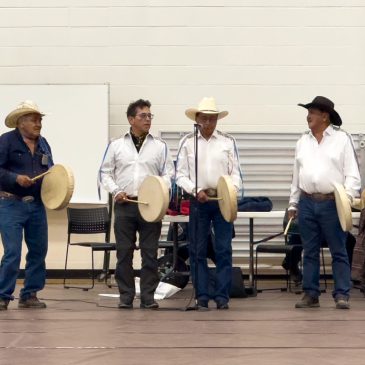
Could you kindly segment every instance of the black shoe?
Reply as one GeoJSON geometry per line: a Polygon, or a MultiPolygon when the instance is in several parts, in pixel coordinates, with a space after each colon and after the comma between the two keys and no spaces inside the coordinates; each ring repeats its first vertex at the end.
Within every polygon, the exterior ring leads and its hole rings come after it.
{"type": "Polygon", "coordinates": [[[18,308],[23,309],[42,309],[46,308],[46,303],[39,301],[39,300],[36,295],[37,294],[31,294],[31,296],[26,299],[24,299],[20,298],[18,304],[18,308]]]}
{"type": "Polygon", "coordinates": [[[9,304],[9,300],[1,298],[0,299],[0,311],[3,310],[7,310],[8,304],[9,304]]]}
{"type": "Polygon", "coordinates": [[[298,267],[294,267],[289,270],[290,274],[290,279],[296,284],[294,285],[299,285],[302,281],[302,274],[298,267]]]}
{"type": "Polygon", "coordinates": [[[197,303],[197,309],[200,310],[205,311],[209,310],[208,304],[208,300],[198,300],[197,303]]]}
{"type": "Polygon", "coordinates": [[[217,302],[216,304],[217,306],[217,310],[225,310],[229,309],[229,306],[227,302],[217,302]]]}
{"type": "Polygon", "coordinates": [[[157,309],[159,308],[159,304],[156,302],[154,301],[150,303],[142,303],[141,301],[140,306],[140,308],[143,309],[157,309]]]}
{"type": "Polygon", "coordinates": [[[296,303],[295,308],[309,308],[320,307],[319,301],[318,297],[311,297],[310,295],[306,294],[305,294],[300,302],[296,303]]]}
{"type": "Polygon", "coordinates": [[[129,303],[121,302],[118,304],[118,308],[121,309],[133,309],[133,303],[129,303]]]}

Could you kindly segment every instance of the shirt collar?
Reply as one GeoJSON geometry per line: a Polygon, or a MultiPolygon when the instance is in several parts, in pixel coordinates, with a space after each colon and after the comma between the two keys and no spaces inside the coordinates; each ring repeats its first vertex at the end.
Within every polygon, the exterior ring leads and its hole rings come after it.
{"type": "MultiPolygon", "coordinates": [[[[16,136],[25,146],[26,144],[23,137],[18,128],[16,128],[15,127],[14,132],[16,136]]],[[[36,140],[36,144],[37,148],[38,149],[40,138],[39,136],[36,140]]]]}
{"type": "Polygon", "coordinates": [[[335,133],[335,129],[334,129],[332,124],[330,124],[326,129],[324,132],[327,134],[332,135],[335,133]]]}
{"type": "MultiPolygon", "coordinates": [[[[216,138],[218,137],[218,133],[216,129],[215,129],[210,138],[211,139],[212,137],[216,138]]],[[[199,137],[200,137],[205,139],[202,135],[199,129],[199,137]]]]}
{"type": "MultiPolygon", "coordinates": [[[[131,134],[130,130],[124,134],[124,137],[127,137],[132,138],[132,134],[131,134]]],[[[149,132],[146,136],[146,139],[149,138],[155,139],[155,137],[150,133],[149,132]]]]}
{"type": "MultiPolygon", "coordinates": [[[[335,131],[332,124],[331,124],[324,130],[323,135],[332,135],[336,132],[335,131]]],[[[311,130],[309,130],[309,135],[314,138],[315,138],[311,130]]]]}

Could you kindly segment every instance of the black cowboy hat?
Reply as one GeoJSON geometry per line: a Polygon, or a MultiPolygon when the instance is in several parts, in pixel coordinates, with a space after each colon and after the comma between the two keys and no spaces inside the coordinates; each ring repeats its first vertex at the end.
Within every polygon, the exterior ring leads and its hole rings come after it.
{"type": "Polygon", "coordinates": [[[341,118],[334,108],[334,103],[329,99],[325,97],[321,96],[316,96],[313,100],[313,101],[307,104],[298,104],[298,106],[301,106],[307,109],[311,108],[318,109],[325,112],[328,112],[330,117],[330,122],[334,125],[341,126],[342,122],[341,118]]]}

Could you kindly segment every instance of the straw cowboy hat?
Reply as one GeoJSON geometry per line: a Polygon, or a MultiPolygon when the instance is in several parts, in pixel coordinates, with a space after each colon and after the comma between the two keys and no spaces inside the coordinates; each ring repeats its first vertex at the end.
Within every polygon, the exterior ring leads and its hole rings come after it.
{"type": "Polygon", "coordinates": [[[228,115],[228,111],[219,111],[217,107],[215,99],[212,97],[204,97],[200,102],[197,108],[190,108],[185,111],[186,116],[190,119],[194,121],[196,120],[196,114],[198,113],[211,114],[217,114],[219,119],[223,118],[228,115]]]}
{"type": "Polygon", "coordinates": [[[342,125],[342,121],[340,115],[336,112],[334,108],[335,104],[329,99],[325,97],[321,96],[316,96],[313,100],[313,101],[307,104],[298,104],[298,106],[301,106],[307,109],[312,108],[321,110],[329,113],[330,118],[330,122],[334,125],[340,126],[342,125]]]}
{"type": "Polygon", "coordinates": [[[5,120],[5,125],[10,128],[16,128],[17,122],[19,118],[27,114],[30,114],[35,113],[41,115],[39,116],[44,116],[45,114],[41,112],[40,111],[38,107],[33,101],[27,100],[21,103],[16,107],[17,108],[10,113],[9,113],[5,120]]]}

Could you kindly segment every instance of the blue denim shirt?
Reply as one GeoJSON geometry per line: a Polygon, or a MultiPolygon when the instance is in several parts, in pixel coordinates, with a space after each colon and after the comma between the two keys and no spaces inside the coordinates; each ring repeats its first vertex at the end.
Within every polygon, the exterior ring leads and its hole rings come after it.
{"type": "Polygon", "coordinates": [[[53,165],[52,158],[51,149],[45,138],[40,137],[35,151],[33,155],[23,139],[19,131],[16,129],[0,135],[0,191],[5,191],[22,197],[30,195],[36,199],[40,199],[41,183],[42,179],[37,180],[35,184],[27,188],[21,187],[16,181],[17,175],[26,175],[32,178],[48,170],[53,165]]]}

